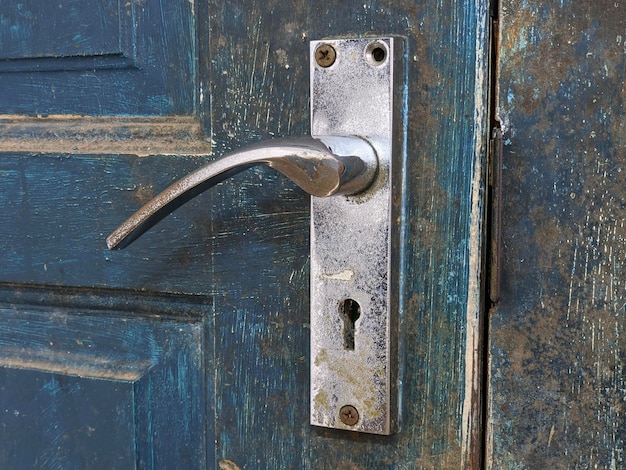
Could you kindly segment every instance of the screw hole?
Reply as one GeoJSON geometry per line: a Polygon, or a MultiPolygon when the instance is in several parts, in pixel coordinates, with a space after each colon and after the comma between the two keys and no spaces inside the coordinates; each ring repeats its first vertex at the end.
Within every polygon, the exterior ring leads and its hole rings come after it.
{"type": "Polygon", "coordinates": [[[366,48],[365,53],[366,58],[369,63],[374,66],[379,66],[385,63],[387,58],[387,45],[381,42],[375,41],[376,42],[369,43],[366,48]]]}
{"type": "Polygon", "coordinates": [[[379,48],[381,47],[376,47],[376,48],[372,50],[372,56],[375,61],[379,62],[383,62],[385,59],[386,54],[384,50],[385,49],[379,48]]]}

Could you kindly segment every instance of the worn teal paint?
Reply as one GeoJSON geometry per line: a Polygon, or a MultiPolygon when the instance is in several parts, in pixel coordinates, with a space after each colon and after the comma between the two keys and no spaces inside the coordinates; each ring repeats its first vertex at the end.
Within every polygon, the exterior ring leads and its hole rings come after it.
{"type": "MultiPolygon", "coordinates": [[[[404,341],[403,428],[396,436],[378,437],[317,429],[308,425],[309,325],[308,272],[309,210],[307,197],[284,178],[265,168],[246,171],[182,207],[125,251],[108,253],[103,242],[107,234],[157,191],[204,162],[205,158],[151,156],[4,154],[0,160],[0,235],[9,248],[0,253],[0,280],[6,288],[1,304],[19,319],[23,309],[48,322],[41,331],[71,343],[69,332],[51,325],[59,308],[71,319],[106,333],[118,320],[143,322],[147,331],[162,331],[162,343],[173,348],[161,381],[142,381],[134,388],[143,398],[138,413],[144,425],[138,438],[147,467],[179,466],[181,455],[201,455],[195,465],[214,469],[228,461],[247,468],[480,468],[480,397],[473,381],[479,372],[479,358],[471,356],[481,318],[472,318],[478,287],[470,283],[480,266],[470,253],[480,258],[483,175],[486,132],[487,1],[429,1],[416,2],[203,2],[195,5],[199,52],[193,75],[181,56],[195,49],[187,43],[162,42],[171,62],[158,55],[149,65],[163,66],[175,77],[166,91],[146,81],[147,92],[136,90],[115,71],[98,72],[112,81],[93,87],[98,79],[85,75],[82,89],[110,99],[106,108],[96,108],[85,94],[64,95],[53,104],[37,98],[54,81],[70,80],[73,74],[61,74],[33,85],[0,85],[15,100],[0,106],[0,113],[195,113],[214,142],[213,159],[242,144],[267,138],[309,133],[308,40],[326,37],[395,34],[406,40],[407,155],[406,192],[402,202],[407,224],[405,236],[402,336],[404,341]],[[158,414],[178,400],[180,380],[205,388],[195,414],[162,422],[158,414]],[[188,446],[178,454],[167,446],[159,422],[184,435],[190,422],[188,446]],[[184,323],[182,335],[169,325],[184,323]],[[15,295],[26,298],[17,309],[15,295]]],[[[10,338],[19,323],[4,327],[1,320],[0,338],[10,338]]],[[[138,357],[151,347],[142,343],[132,350],[138,357]]],[[[30,329],[22,340],[27,343],[38,331],[30,329]]],[[[165,23],[174,31],[177,20],[165,23]]]]}
{"type": "Polygon", "coordinates": [[[122,115],[148,115],[193,114],[195,110],[196,51],[195,22],[192,2],[185,0],[162,2],[155,0],[141,2],[61,0],[50,5],[31,0],[18,2],[2,2],[0,41],[0,77],[2,88],[0,107],[2,114],[48,115],[53,114],[122,115]]]}
{"type": "MultiPolygon", "coordinates": [[[[212,4],[213,98],[213,129],[217,152],[228,150],[245,141],[308,132],[308,39],[325,37],[394,34],[406,37],[408,66],[407,188],[405,213],[409,222],[406,235],[403,336],[405,341],[406,367],[403,388],[403,431],[392,437],[376,437],[309,428],[308,423],[307,342],[308,304],[305,287],[289,283],[289,271],[277,279],[277,291],[267,292],[264,285],[246,284],[235,305],[224,305],[231,314],[215,318],[222,338],[218,346],[223,352],[217,372],[217,455],[244,468],[265,467],[329,468],[413,468],[479,466],[479,444],[463,442],[462,415],[467,391],[465,382],[479,371],[466,369],[467,326],[471,199],[474,172],[482,172],[481,161],[475,162],[476,144],[486,137],[485,122],[476,121],[476,106],[486,106],[479,98],[487,83],[477,83],[477,70],[485,73],[487,4],[482,2],[421,2],[297,2],[285,8],[277,2],[216,2],[212,4]],[[261,310],[269,317],[271,347],[259,349],[251,339],[260,334],[261,310]]],[[[293,239],[303,246],[299,263],[305,270],[308,226],[289,222],[293,239]]],[[[235,184],[211,195],[222,206],[242,195],[235,184]]],[[[265,188],[246,187],[246,204],[266,194],[265,188]]],[[[473,409],[470,433],[476,440],[480,421],[478,409],[473,409]]],[[[280,265],[282,246],[275,247],[268,267],[280,265]]],[[[215,238],[211,251],[220,251],[223,242],[215,238]]],[[[232,285],[244,287],[238,274],[232,285]]],[[[229,261],[216,258],[217,267],[229,261]]]]}
{"type": "Polygon", "coordinates": [[[173,462],[186,468],[210,466],[211,448],[205,448],[204,442],[210,408],[206,394],[211,386],[205,382],[202,313],[210,308],[210,300],[201,307],[195,298],[163,296],[147,298],[150,308],[135,294],[106,290],[3,286],[0,290],[0,377],[0,405],[2,416],[0,431],[0,461],[5,468],[127,468],[137,465],[141,468],[165,468],[173,462]],[[193,308],[195,312],[190,316],[180,314],[193,308]]]}

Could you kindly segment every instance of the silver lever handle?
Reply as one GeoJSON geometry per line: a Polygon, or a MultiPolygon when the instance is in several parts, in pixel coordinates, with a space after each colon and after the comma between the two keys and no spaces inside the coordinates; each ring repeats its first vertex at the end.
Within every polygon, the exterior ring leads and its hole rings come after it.
{"type": "Polygon", "coordinates": [[[289,139],[279,139],[248,146],[212,162],[177,181],[147,203],[116,229],[107,239],[107,244],[110,249],[120,249],[127,246],[162,219],[186,202],[209,188],[230,177],[255,165],[264,164],[281,172],[309,194],[320,197],[355,194],[367,188],[374,179],[378,166],[377,158],[372,146],[363,139],[356,137],[323,136],[318,138],[308,137],[289,139]]]}

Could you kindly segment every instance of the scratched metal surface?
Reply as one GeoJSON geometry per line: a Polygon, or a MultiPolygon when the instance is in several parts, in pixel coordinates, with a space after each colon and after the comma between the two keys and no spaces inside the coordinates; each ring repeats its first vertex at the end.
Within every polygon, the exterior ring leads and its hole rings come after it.
{"type": "Polygon", "coordinates": [[[499,115],[505,130],[502,287],[499,306],[490,314],[489,464],[493,469],[550,468],[623,468],[626,433],[625,404],[626,396],[624,316],[626,300],[624,271],[626,255],[625,212],[624,86],[626,65],[624,20],[626,13],[624,2],[614,0],[545,2],[534,0],[523,2],[505,0],[500,7],[501,36],[499,70],[499,115]]]}

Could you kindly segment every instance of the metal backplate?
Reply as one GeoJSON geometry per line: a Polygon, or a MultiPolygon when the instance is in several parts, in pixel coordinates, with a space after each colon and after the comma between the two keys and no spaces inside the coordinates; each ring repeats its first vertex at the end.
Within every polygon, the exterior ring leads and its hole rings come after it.
{"type": "Polygon", "coordinates": [[[398,316],[399,268],[402,194],[402,140],[401,133],[402,87],[397,85],[402,76],[399,70],[402,60],[402,41],[390,38],[315,41],[311,43],[311,132],[313,136],[324,135],[359,136],[372,144],[379,159],[378,175],[371,187],[359,195],[322,198],[312,197],[311,226],[311,424],[320,426],[379,434],[390,434],[398,430],[398,316]]]}

